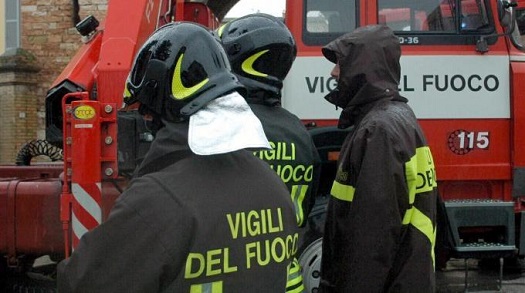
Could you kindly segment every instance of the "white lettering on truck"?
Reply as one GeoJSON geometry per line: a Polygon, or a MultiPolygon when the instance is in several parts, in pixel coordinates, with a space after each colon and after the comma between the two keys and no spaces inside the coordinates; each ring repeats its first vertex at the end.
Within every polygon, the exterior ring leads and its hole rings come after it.
{"type": "MultiPolygon", "coordinates": [[[[402,71],[398,89],[408,100],[419,119],[459,119],[510,118],[510,94],[508,60],[508,56],[433,56],[408,55],[401,58],[402,71]]],[[[315,57],[298,57],[284,83],[283,94],[283,106],[302,119],[339,119],[340,109],[336,109],[334,105],[329,104],[323,97],[337,87],[337,81],[329,75],[334,65],[321,56],[315,57]]]]}

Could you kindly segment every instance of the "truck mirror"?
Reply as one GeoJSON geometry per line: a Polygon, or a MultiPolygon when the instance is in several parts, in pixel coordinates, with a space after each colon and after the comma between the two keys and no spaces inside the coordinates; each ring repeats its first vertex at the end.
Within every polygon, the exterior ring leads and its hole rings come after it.
{"type": "MultiPolygon", "coordinates": [[[[517,3],[513,1],[499,0],[498,0],[497,4],[498,16],[500,24],[504,27],[508,29],[509,27],[513,27],[513,26],[515,22],[515,16],[514,9],[517,5],[517,3]]],[[[512,32],[512,29],[507,31],[512,32]]]]}
{"type": "Polygon", "coordinates": [[[499,21],[504,30],[504,34],[495,34],[484,36],[480,36],[477,42],[476,47],[476,51],[483,54],[488,52],[489,48],[486,39],[488,37],[492,37],[509,36],[511,40],[515,43],[513,36],[513,33],[516,27],[516,14],[514,8],[517,7],[517,3],[513,0],[509,1],[503,0],[497,0],[497,12],[499,21]]]}

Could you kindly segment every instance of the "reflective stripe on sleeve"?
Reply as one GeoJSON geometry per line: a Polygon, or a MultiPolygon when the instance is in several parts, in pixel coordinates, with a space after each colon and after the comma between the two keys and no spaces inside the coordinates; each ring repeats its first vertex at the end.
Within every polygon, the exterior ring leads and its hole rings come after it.
{"type": "Polygon", "coordinates": [[[349,185],[345,185],[340,183],[336,181],[334,181],[334,182],[331,189],[331,195],[336,198],[340,200],[351,202],[353,201],[354,196],[355,192],[355,188],[353,186],[349,185]]]}
{"type": "Polygon", "coordinates": [[[416,153],[409,161],[405,163],[405,173],[408,190],[408,202],[412,207],[406,211],[402,221],[403,226],[410,224],[413,226],[428,238],[431,245],[431,255],[435,267],[435,259],[434,250],[436,234],[436,229],[431,219],[416,207],[413,205],[417,205],[416,198],[418,194],[431,191],[437,187],[435,168],[432,155],[429,146],[425,146],[416,149],[416,153]]]}
{"type": "Polygon", "coordinates": [[[416,189],[417,173],[417,155],[416,155],[411,158],[411,160],[405,163],[405,178],[407,183],[408,191],[408,196],[409,204],[413,204],[415,200],[416,189]]]}
{"type": "Polygon", "coordinates": [[[300,266],[297,259],[295,257],[293,261],[293,262],[288,265],[287,268],[287,274],[286,293],[300,293],[304,292],[304,287],[303,278],[301,272],[300,266]]]}
{"type": "Polygon", "coordinates": [[[435,168],[431,152],[429,146],[416,148],[416,153],[409,161],[405,163],[405,175],[409,190],[409,203],[411,204],[414,202],[416,194],[430,191],[437,187],[435,168]]]}
{"type": "Polygon", "coordinates": [[[419,210],[413,206],[412,211],[413,209],[412,216],[410,222],[414,227],[415,227],[427,237],[431,243],[434,243],[435,239],[434,232],[434,227],[432,222],[431,219],[419,210]]]}
{"type": "Polygon", "coordinates": [[[190,293],[222,293],[223,291],[223,282],[221,281],[216,281],[216,282],[201,284],[195,284],[191,285],[190,289],[190,293]]]}
{"type": "Polygon", "coordinates": [[[422,233],[429,239],[431,246],[431,253],[433,262],[435,267],[435,258],[434,251],[436,235],[436,229],[433,224],[430,218],[422,212],[415,207],[411,207],[413,208],[407,210],[404,217],[403,222],[404,226],[410,224],[420,231],[422,233]]]}
{"type": "Polygon", "coordinates": [[[291,195],[293,203],[295,208],[296,218],[298,225],[300,226],[303,224],[304,220],[304,216],[303,207],[302,205],[306,195],[308,189],[308,185],[293,185],[291,191],[291,195]]]}

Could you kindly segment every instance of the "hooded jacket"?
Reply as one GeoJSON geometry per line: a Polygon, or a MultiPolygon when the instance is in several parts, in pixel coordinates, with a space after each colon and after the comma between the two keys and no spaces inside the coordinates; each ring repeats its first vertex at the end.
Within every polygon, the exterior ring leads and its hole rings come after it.
{"type": "Polygon", "coordinates": [[[58,270],[58,292],[284,292],[287,284],[287,271],[297,250],[297,227],[294,213],[287,188],[269,167],[250,152],[245,150],[210,156],[199,156],[192,153],[187,143],[188,123],[167,123],[157,135],[128,189],[121,194],[106,221],[83,236],[79,245],[71,257],[60,263],[58,270]]]}
{"type": "Polygon", "coordinates": [[[320,288],[322,292],[435,292],[435,286],[433,249],[435,241],[437,186],[433,159],[425,137],[412,110],[404,97],[400,96],[397,89],[400,75],[400,44],[392,31],[386,26],[375,25],[360,28],[333,41],[323,48],[323,53],[328,60],[339,64],[340,70],[337,90],[328,95],[326,99],[337,106],[343,108],[339,122],[341,128],[353,125],[354,129],[345,140],[341,150],[336,177],[334,181],[328,206],[323,245],[320,288]]]}

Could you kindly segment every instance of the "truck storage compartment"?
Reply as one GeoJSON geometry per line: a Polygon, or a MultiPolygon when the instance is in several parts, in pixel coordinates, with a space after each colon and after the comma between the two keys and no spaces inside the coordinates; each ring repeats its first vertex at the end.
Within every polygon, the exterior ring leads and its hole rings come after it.
{"type": "Polygon", "coordinates": [[[58,178],[42,179],[0,179],[0,221],[0,252],[4,257],[7,253],[10,262],[15,261],[17,256],[26,254],[27,255],[59,254],[64,252],[64,244],[60,218],[60,205],[61,183],[58,178]]]}

